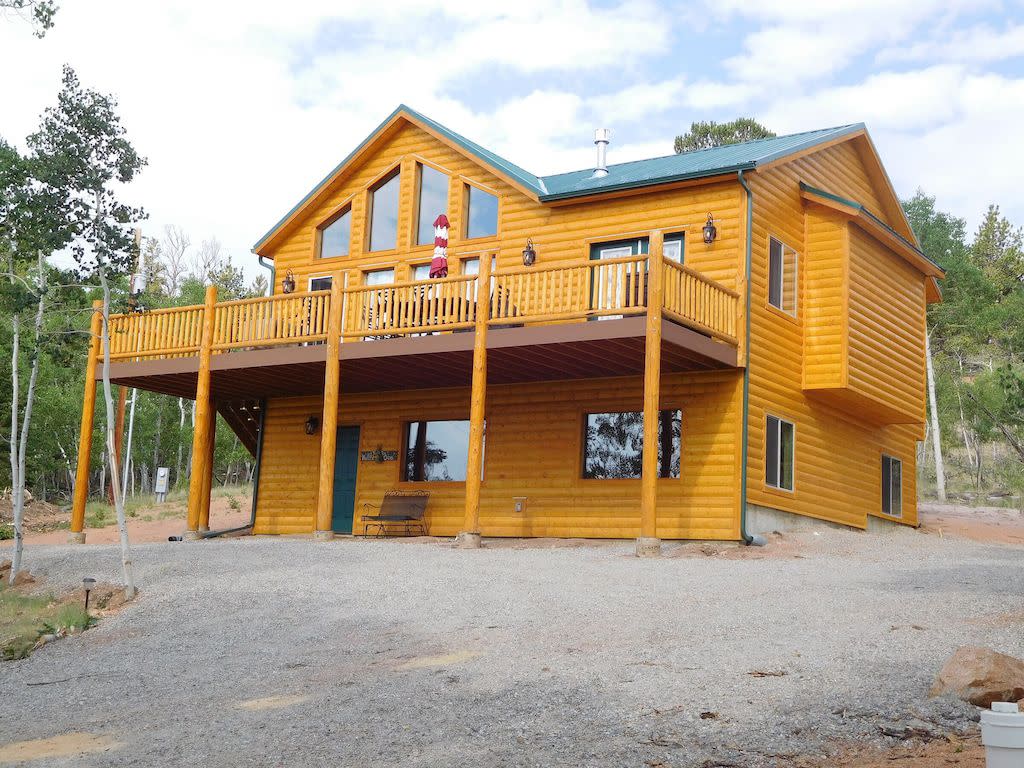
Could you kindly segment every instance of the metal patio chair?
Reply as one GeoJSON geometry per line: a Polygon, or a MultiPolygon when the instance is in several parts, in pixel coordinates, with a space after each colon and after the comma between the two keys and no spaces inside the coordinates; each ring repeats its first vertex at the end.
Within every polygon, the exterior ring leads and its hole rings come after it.
{"type": "Polygon", "coordinates": [[[376,528],[378,537],[386,536],[389,523],[404,527],[405,534],[410,536],[413,530],[418,530],[419,535],[426,535],[426,525],[423,519],[430,492],[422,491],[389,490],[385,493],[381,504],[364,503],[362,519],[364,530],[363,535],[367,536],[370,528],[376,528]]]}

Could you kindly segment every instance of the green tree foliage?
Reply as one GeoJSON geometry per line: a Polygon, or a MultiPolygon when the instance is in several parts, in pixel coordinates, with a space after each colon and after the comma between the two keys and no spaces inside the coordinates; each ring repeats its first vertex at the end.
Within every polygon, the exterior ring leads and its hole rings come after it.
{"type": "Polygon", "coordinates": [[[0,12],[15,15],[25,19],[32,25],[34,35],[39,38],[44,37],[47,31],[53,27],[54,19],[59,7],[53,0],[0,0],[0,12]]]}
{"type": "Polygon", "coordinates": [[[675,138],[674,149],[676,154],[720,146],[741,143],[754,140],[775,137],[776,134],[752,118],[741,117],[725,123],[718,123],[714,121],[703,121],[693,122],[688,132],[675,138]]]}

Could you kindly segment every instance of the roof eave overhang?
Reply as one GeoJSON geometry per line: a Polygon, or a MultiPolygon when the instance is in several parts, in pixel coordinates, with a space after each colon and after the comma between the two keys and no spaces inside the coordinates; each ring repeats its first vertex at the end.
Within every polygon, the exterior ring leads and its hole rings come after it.
{"type": "Polygon", "coordinates": [[[930,259],[918,248],[859,203],[811,186],[801,181],[800,186],[801,196],[806,202],[822,206],[846,216],[861,229],[888,247],[929,278],[944,279],[945,273],[941,267],[930,259]]]}

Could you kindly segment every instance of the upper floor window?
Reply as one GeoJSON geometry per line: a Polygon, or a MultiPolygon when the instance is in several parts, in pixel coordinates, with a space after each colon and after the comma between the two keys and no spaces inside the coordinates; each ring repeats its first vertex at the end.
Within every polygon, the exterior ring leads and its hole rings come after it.
{"type": "Polygon", "coordinates": [[[898,517],[902,515],[902,463],[899,459],[886,455],[882,455],[882,512],[890,516],[898,517]]]}
{"type": "Polygon", "coordinates": [[[394,283],[395,273],[394,268],[372,270],[364,272],[364,285],[369,286],[389,285],[394,283]]]}
{"type": "Polygon", "coordinates": [[[682,264],[684,261],[684,233],[676,233],[669,235],[665,235],[663,243],[663,256],[668,259],[682,264]]]}
{"type": "Polygon", "coordinates": [[[320,235],[319,258],[327,258],[349,255],[351,228],[351,207],[347,206],[343,211],[320,229],[320,235]]]}
{"type": "MultiPolygon", "coordinates": [[[[643,421],[643,412],[587,413],[585,426],[583,478],[588,479],[639,479],[642,473],[643,421]]],[[[658,428],[658,476],[664,478],[680,478],[681,448],[681,410],[664,410],[659,412],[658,428]]]]}
{"type": "Polygon", "coordinates": [[[369,251],[391,250],[397,248],[400,174],[397,168],[371,189],[369,194],[370,218],[369,251]]]}
{"type": "Polygon", "coordinates": [[[422,164],[417,164],[419,189],[418,193],[417,232],[417,245],[432,245],[434,241],[434,228],[433,223],[440,214],[446,213],[448,202],[448,189],[449,177],[429,166],[422,164]]]}
{"type": "Polygon", "coordinates": [[[467,195],[466,236],[469,239],[496,236],[498,229],[498,198],[494,195],[484,191],[472,185],[466,184],[467,195]]]}
{"type": "Polygon", "coordinates": [[[797,252],[772,236],[769,243],[768,298],[769,304],[786,313],[795,317],[797,313],[797,252]]]}
{"type": "Polygon", "coordinates": [[[766,470],[765,481],[767,486],[789,491],[794,490],[795,428],[794,424],[769,414],[766,418],[765,463],[766,470]]]}

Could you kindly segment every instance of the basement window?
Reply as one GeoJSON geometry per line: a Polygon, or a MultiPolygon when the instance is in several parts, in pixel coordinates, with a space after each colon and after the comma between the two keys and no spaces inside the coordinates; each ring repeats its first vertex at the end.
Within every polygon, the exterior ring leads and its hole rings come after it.
{"type": "Polygon", "coordinates": [[[466,222],[466,238],[470,239],[496,236],[498,229],[498,197],[467,183],[466,188],[467,209],[466,222]]]}
{"type": "Polygon", "coordinates": [[[770,305],[790,315],[795,317],[797,313],[797,252],[772,236],[769,242],[768,299],[770,305]]]}
{"type": "Polygon", "coordinates": [[[768,415],[766,419],[765,462],[766,468],[765,481],[767,486],[789,491],[794,490],[795,425],[791,423],[774,416],[768,415]]]}
{"type": "MultiPolygon", "coordinates": [[[[637,479],[641,478],[643,437],[643,412],[608,412],[587,414],[585,421],[583,479],[637,479]]],[[[658,476],[662,478],[680,478],[681,452],[681,410],[662,410],[659,414],[658,459],[658,476]]]]}
{"type": "Polygon", "coordinates": [[[397,247],[400,176],[399,169],[396,169],[370,190],[369,200],[370,206],[370,220],[369,251],[393,250],[397,247]]]}
{"type": "Polygon", "coordinates": [[[470,423],[467,419],[446,421],[426,421],[410,422],[405,425],[405,461],[403,467],[403,481],[410,482],[441,481],[465,481],[468,455],[470,423]]]}
{"type": "Polygon", "coordinates": [[[351,221],[351,207],[347,206],[343,211],[320,229],[319,258],[331,258],[349,255],[350,249],[351,221]]]}
{"type": "Polygon", "coordinates": [[[899,518],[902,514],[902,460],[883,454],[881,459],[882,495],[882,513],[899,518]]]}

